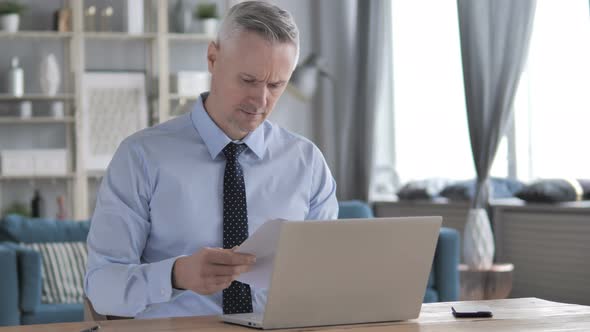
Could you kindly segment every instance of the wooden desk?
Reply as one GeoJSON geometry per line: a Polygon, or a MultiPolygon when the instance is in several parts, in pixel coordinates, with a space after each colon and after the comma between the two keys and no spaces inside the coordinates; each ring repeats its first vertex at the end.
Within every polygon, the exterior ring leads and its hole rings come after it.
{"type": "MultiPolygon", "coordinates": [[[[394,323],[366,324],[298,329],[293,329],[288,331],[361,332],[394,332],[408,331],[425,332],[436,331],[440,332],[451,331],[550,331],[590,330],[590,306],[585,306],[552,302],[534,298],[522,298],[484,301],[470,301],[489,305],[494,313],[494,318],[468,319],[456,319],[452,316],[450,307],[453,302],[427,304],[423,305],[419,319],[394,323]]],[[[179,332],[186,331],[219,332],[252,332],[257,330],[223,323],[216,317],[188,317],[180,318],[141,320],[125,320],[100,322],[101,328],[98,332],[136,332],[169,331],[179,332]]],[[[23,326],[0,328],[0,332],[49,332],[53,331],[66,332],[78,332],[93,325],[92,321],[91,322],[70,323],[23,326]]]]}

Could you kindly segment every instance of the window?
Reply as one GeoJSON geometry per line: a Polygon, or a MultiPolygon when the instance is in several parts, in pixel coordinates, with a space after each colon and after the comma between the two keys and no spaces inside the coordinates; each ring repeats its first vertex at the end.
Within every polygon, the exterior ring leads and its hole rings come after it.
{"type": "MultiPolygon", "coordinates": [[[[394,88],[395,158],[398,175],[402,183],[414,179],[437,177],[460,179],[475,178],[475,170],[472,157],[465,104],[457,9],[456,0],[392,0],[392,21],[394,88]]],[[[505,140],[500,145],[492,172],[494,176],[508,176],[507,145],[505,140]]]]}
{"type": "Polygon", "coordinates": [[[523,180],[531,180],[537,178],[567,177],[574,178],[590,178],[590,140],[587,133],[590,125],[590,15],[588,0],[572,0],[566,1],[546,0],[537,2],[527,68],[522,76],[514,107],[515,111],[516,159],[518,177],[523,180]]]}
{"type": "MultiPolygon", "coordinates": [[[[514,132],[501,140],[490,176],[506,177],[515,176],[524,181],[540,178],[559,177],[590,178],[590,160],[588,130],[590,123],[590,13],[588,0],[544,0],[537,3],[528,61],[517,92],[514,105],[514,132]]],[[[393,130],[395,137],[395,165],[401,184],[410,180],[435,177],[466,179],[475,177],[465,107],[457,9],[456,0],[392,0],[392,18],[394,97],[393,130]]]]}

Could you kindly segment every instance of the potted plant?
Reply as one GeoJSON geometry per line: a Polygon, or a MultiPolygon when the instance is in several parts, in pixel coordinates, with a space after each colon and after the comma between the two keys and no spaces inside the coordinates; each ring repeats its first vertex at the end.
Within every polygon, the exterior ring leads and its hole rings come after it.
{"type": "Polygon", "coordinates": [[[20,14],[25,8],[25,6],[17,2],[13,1],[4,1],[0,3],[0,31],[5,31],[13,33],[18,31],[20,18],[20,14]]]}
{"type": "Polygon", "coordinates": [[[204,3],[197,5],[194,12],[194,16],[198,21],[200,28],[200,32],[209,35],[215,35],[217,32],[219,17],[217,13],[217,7],[215,3],[204,3]]]}
{"type": "Polygon", "coordinates": [[[10,214],[16,214],[21,215],[26,217],[30,217],[31,215],[29,208],[26,205],[19,202],[15,202],[10,205],[4,209],[3,213],[4,217],[10,214]]]}

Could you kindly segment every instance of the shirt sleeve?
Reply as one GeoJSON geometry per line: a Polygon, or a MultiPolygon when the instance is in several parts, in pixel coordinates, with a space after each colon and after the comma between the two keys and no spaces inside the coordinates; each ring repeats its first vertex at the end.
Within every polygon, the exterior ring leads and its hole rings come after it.
{"type": "Polygon", "coordinates": [[[91,221],[91,226],[87,240],[88,254],[87,270],[84,283],[85,293],[92,303],[95,310],[101,314],[133,317],[145,310],[148,305],[170,301],[173,293],[171,282],[172,268],[177,256],[161,261],[143,265],[140,260],[150,231],[149,208],[151,190],[145,163],[138,146],[134,146],[127,138],[120,146],[114,156],[103,179],[98,195],[96,208],[91,221]]]}
{"type": "Polygon", "coordinates": [[[314,145],[313,153],[312,170],[313,168],[312,181],[312,188],[309,212],[306,219],[311,220],[322,220],[337,219],[338,215],[338,204],[336,196],[336,183],[320,150],[314,145]]]}

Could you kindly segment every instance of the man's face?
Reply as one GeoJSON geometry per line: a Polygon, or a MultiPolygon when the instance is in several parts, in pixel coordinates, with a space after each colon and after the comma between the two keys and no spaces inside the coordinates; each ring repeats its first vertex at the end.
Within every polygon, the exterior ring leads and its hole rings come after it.
{"type": "Polygon", "coordinates": [[[241,139],[254,130],[268,117],[274,108],[275,104],[284,91],[294,68],[296,55],[296,46],[290,43],[278,43],[272,44],[256,34],[249,32],[240,32],[234,34],[230,39],[224,40],[220,44],[210,43],[208,50],[208,65],[211,75],[211,91],[205,105],[209,114],[220,128],[232,139],[241,139]]]}

